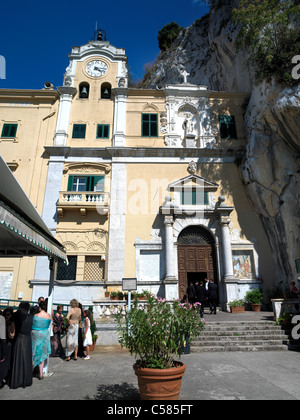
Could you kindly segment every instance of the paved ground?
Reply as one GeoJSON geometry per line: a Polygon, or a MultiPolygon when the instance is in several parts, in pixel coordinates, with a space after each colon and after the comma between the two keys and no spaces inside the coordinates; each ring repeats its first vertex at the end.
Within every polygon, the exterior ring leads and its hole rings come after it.
{"type": "MultiPolygon", "coordinates": [[[[195,401],[204,400],[300,400],[300,353],[290,351],[272,351],[270,352],[235,352],[203,353],[183,355],[181,359],[187,366],[182,385],[180,397],[180,401],[189,400],[195,401]]],[[[91,356],[91,360],[87,361],[81,360],[66,362],[59,358],[50,358],[50,370],[54,374],[40,381],[34,377],[32,386],[24,389],[10,390],[6,385],[0,392],[0,400],[112,400],[116,401],[127,400],[140,400],[137,385],[137,379],[132,368],[135,359],[126,350],[122,350],[118,347],[104,347],[98,346],[91,356]]],[[[242,319],[240,315],[239,320],[252,318],[261,319],[269,313],[258,315],[248,313],[242,319]]],[[[228,314],[221,314],[207,316],[207,321],[216,320],[227,317],[228,320],[228,314]]]]}

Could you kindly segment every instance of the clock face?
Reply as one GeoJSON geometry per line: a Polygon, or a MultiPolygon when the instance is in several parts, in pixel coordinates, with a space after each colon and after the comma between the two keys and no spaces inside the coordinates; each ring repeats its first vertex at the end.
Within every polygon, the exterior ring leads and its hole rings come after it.
{"type": "Polygon", "coordinates": [[[89,62],[86,67],[86,71],[90,76],[97,77],[103,76],[106,72],[108,68],[107,64],[104,62],[99,60],[96,60],[89,62]]]}

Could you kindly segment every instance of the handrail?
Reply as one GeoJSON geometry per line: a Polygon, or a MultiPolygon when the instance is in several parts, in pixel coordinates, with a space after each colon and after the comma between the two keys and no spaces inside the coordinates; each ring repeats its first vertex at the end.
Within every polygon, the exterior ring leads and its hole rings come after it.
{"type": "MultiPolygon", "coordinates": [[[[18,309],[20,302],[22,302],[22,300],[17,300],[2,298],[0,298],[0,308],[3,309],[8,308],[6,307],[11,307],[14,309],[18,309]],[[10,304],[10,302],[13,302],[13,304],[10,304]],[[17,304],[14,304],[14,302],[17,302],[17,304]]],[[[63,307],[63,314],[67,314],[69,310],[70,305],[68,304],[61,304],[63,307]]],[[[37,305],[37,301],[33,301],[25,300],[27,302],[32,306],[37,305]]],[[[58,304],[60,303],[53,303],[53,308],[56,309],[58,304]]]]}

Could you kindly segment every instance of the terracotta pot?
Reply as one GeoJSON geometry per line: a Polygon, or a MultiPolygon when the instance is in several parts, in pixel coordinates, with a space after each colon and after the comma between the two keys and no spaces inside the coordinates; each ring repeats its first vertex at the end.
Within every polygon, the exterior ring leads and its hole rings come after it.
{"type": "Polygon", "coordinates": [[[231,307],[230,310],[231,308],[231,313],[241,313],[245,312],[245,307],[243,306],[239,306],[237,307],[231,307]]]}
{"type": "Polygon", "coordinates": [[[166,369],[161,369],[139,368],[136,363],[133,367],[138,379],[138,383],[141,399],[142,400],[178,400],[180,392],[182,379],[186,368],[185,364],[181,362],[177,362],[177,367],[166,369]]]}
{"type": "Polygon", "coordinates": [[[261,306],[263,305],[259,304],[251,304],[252,311],[259,312],[261,311],[261,306]]]}

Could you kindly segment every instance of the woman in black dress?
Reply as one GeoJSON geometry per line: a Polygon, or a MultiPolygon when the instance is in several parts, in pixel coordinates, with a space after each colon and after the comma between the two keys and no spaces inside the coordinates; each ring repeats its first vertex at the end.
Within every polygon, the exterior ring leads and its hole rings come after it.
{"type": "Polygon", "coordinates": [[[28,302],[21,302],[18,309],[13,316],[13,320],[15,324],[16,332],[16,338],[12,350],[12,365],[10,375],[8,379],[8,384],[11,389],[15,389],[21,387],[25,388],[32,385],[32,345],[31,334],[33,318],[29,313],[30,306],[28,302]]]}

